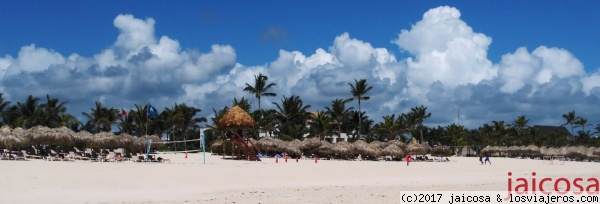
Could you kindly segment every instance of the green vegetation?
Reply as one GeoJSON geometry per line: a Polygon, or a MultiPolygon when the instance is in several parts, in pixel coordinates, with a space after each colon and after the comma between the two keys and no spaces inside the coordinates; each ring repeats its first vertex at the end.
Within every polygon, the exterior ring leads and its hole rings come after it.
{"type": "MultiPolygon", "coordinates": [[[[277,85],[268,82],[268,78],[260,73],[255,79],[254,86],[247,84],[244,90],[258,99],[259,103],[258,109],[254,111],[246,98],[233,98],[232,107],[236,105],[249,112],[257,123],[256,128],[248,130],[250,137],[257,139],[260,133],[287,141],[298,139],[302,140],[305,134],[321,139],[339,136],[343,133],[348,133],[350,142],[360,139],[370,142],[398,139],[406,142],[412,135],[422,142],[426,142],[432,145],[469,146],[479,149],[488,145],[497,146],[523,146],[532,145],[554,147],[570,145],[600,146],[600,123],[593,128],[585,128],[590,125],[586,119],[576,115],[575,110],[562,115],[565,121],[563,125],[568,127],[575,135],[570,136],[569,131],[560,131],[556,127],[552,132],[531,126],[525,115],[517,116],[511,124],[504,121],[492,121],[474,129],[468,129],[458,124],[450,124],[446,126],[429,127],[424,124],[432,114],[427,111],[427,106],[418,106],[405,113],[396,113],[384,116],[382,121],[376,124],[360,108],[361,103],[369,99],[368,92],[372,90],[365,79],[355,80],[353,84],[349,82],[349,99],[335,99],[331,101],[331,106],[309,113],[311,106],[304,103],[300,96],[283,96],[280,102],[273,102],[275,109],[261,109],[260,100],[263,95],[273,97],[277,95],[267,91],[277,85]],[[357,111],[352,107],[346,106],[352,100],[357,100],[357,111]]],[[[227,129],[218,126],[219,119],[229,110],[228,106],[218,109],[213,109],[214,116],[208,120],[197,115],[203,110],[184,104],[175,104],[171,107],[167,107],[157,113],[157,119],[148,116],[148,105],[135,104],[135,109],[123,110],[105,106],[100,102],[96,102],[94,107],[87,112],[82,113],[86,121],[80,121],[67,112],[68,102],[47,95],[43,100],[34,96],[27,97],[24,102],[10,102],[0,92],[0,125],[28,129],[39,125],[52,128],[67,127],[75,131],[87,131],[91,133],[107,132],[124,133],[139,137],[148,134],[168,136],[170,141],[196,139],[200,137],[200,127],[209,127],[205,134],[208,145],[215,140],[219,140],[227,129]]],[[[177,149],[189,149],[195,147],[173,147],[177,149]]],[[[199,145],[196,143],[187,145],[199,145]]]]}

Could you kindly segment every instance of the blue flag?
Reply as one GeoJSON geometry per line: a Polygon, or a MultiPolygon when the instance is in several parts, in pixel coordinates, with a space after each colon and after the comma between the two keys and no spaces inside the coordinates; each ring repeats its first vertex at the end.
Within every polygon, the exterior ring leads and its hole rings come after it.
{"type": "Polygon", "coordinates": [[[149,104],[147,105],[149,105],[148,110],[148,114],[152,119],[156,119],[157,115],[157,111],[154,107],[149,104]]]}

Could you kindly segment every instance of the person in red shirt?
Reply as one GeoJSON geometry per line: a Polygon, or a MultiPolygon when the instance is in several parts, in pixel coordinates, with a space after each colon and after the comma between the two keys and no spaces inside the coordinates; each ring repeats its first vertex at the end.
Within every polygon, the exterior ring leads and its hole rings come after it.
{"type": "Polygon", "coordinates": [[[409,166],[409,164],[412,160],[412,156],[409,154],[407,154],[406,157],[407,166],[409,166]]]}

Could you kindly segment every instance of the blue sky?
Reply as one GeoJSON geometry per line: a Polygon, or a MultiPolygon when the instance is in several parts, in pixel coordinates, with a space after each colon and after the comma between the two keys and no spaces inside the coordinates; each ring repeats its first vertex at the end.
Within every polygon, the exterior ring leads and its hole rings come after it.
{"type": "Polygon", "coordinates": [[[161,107],[183,102],[199,106],[208,118],[213,109],[230,104],[233,97],[252,97],[240,91],[254,74],[265,73],[278,83],[278,97],[265,99],[262,104],[280,101],[282,96],[299,95],[316,109],[322,109],[335,97],[348,97],[347,83],[356,78],[365,78],[375,87],[372,100],[363,105],[368,115],[377,122],[384,115],[397,114],[418,105],[427,105],[433,114],[429,125],[447,125],[455,121],[456,109],[460,108],[465,125],[473,127],[496,120],[511,121],[519,115],[525,115],[535,124],[560,125],[563,113],[574,110],[596,125],[600,120],[597,108],[600,83],[598,50],[600,29],[596,24],[600,21],[596,1],[552,2],[526,1],[188,1],[184,2],[158,1],[144,2],[130,1],[1,1],[0,6],[0,70],[4,71],[0,89],[14,101],[22,101],[29,93],[41,97],[46,93],[70,101],[69,112],[87,111],[97,99],[111,106],[128,108],[150,101],[161,107]],[[152,56],[164,60],[172,56],[172,61],[152,62],[152,56]],[[428,13],[432,14],[427,24],[424,15],[428,13]],[[165,47],[174,48],[164,53],[165,47]],[[135,30],[141,25],[145,30],[135,30]]]}

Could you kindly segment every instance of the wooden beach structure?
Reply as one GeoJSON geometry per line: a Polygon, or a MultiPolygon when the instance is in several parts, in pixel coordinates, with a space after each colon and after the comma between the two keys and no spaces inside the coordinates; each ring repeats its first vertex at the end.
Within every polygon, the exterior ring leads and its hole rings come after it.
{"type": "MultiPolygon", "coordinates": [[[[229,140],[231,145],[231,158],[236,159],[252,161],[261,161],[257,154],[261,152],[256,145],[252,142],[250,138],[244,135],[243,129],[253,127],[257,124],[255,122],[249,114],[238,106],[235,106],[229,110],[223,116],[218,123],[219,127],[224,127],[227,131],[223,135],[223,141],[229,140]]],[[[222,143],[223,153],[223,158],[225,158],[225,142],[222,143]]]]}

